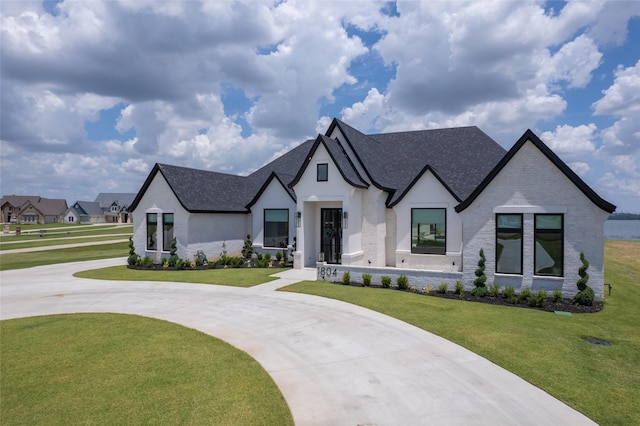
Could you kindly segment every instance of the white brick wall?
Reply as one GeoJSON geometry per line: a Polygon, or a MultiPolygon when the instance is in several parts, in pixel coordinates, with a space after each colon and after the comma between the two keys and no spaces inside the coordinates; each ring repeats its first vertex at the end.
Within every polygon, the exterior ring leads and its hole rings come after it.
{"type": "Polygon", "coordinates": [[[588,271],[590,276],[589,285],[593,288],[597,298],[602,300],[604,293],[604,248],[604,222],[609,214],[595,206],[552,162],[550,162],[532,143],[527,142],[472,204],[461,213],[464,226],[464,280],[467,288],[472,287],[480,249],[485,249],[487,283],[512,284],[516,289],[528,287],[533,290],[561,288],[566,297],[573,297],[577,291],[578,269],[581,264],[579,254],[583,251],[590,264],[588,271]],[[534,243],[534,213],[564,213],[564,278],[533,277],[534,243]],[[524,213],[523,228],[523,276],[495,276],[495,212],[524,213]]]}

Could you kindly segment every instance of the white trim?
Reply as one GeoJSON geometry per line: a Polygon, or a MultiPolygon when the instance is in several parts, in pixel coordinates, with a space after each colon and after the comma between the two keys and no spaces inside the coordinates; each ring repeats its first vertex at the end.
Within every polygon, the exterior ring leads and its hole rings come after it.
{"type": "Polygon", "coordinates": [[[562,214],[567,213],[568,209],[567,206],[547,206],[525,205],[504,205],[502,206],[497,206],[493,208],[493,213],[555,213],[562,214]]]}

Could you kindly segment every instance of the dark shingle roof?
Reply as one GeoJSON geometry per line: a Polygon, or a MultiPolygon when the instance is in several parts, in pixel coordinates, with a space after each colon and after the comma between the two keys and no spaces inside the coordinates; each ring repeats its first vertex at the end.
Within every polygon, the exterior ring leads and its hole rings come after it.
{"type": "Polygon", "coordinates": [[[74,210],[75,210],[80,214],[85,214],[91,216],[97,216],[104,215],[104,212],[98,202],[84,201],[76,201],[73,206],[74,210]],[[75,208],[76,205],[78,205],[80,209],[75,208]]]}
{"type": "Polygon", "coordinates": [[[476,127],[467,127],[366,135],[336,119],[329,130],[336,126],[341,130],[375,186],[391,192],[386,205],[391,206],[396,205],[427,169],[433,172],[454,197],[459,201],[464,200],[493,168],[504,155],[506,151],[492,139],[476,127]]]}
{"type": "Polygon", "coordinates": [[[127,207],[131,205],[136,196],[136,193],[100,193],[94,201],[99,203],[100,207],[104,209],[109,209],[114,202],[120,207],[127,207]]]}

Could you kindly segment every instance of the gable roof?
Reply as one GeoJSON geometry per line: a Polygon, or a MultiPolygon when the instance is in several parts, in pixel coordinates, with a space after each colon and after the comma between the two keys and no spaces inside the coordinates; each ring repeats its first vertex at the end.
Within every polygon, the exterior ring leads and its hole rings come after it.
{"type": "Polygon", "coordinates": [[[86,201],[76,201],[71,208],[73,209],[81,215],[98,216],[105,215],[101,207],[98,202],[86,201]],[[80,208],[76,208],[77,205],[80,208]]]}
{"type": "Polygon", "coordinates": [[[29,203],[42,214],[46,216],[63,214],[67,207],[67,202],[63,199],[50,199],[37,196],[8,195],[10,196],[3,196],[0,204],[3,206],[8,203],[15,207],[22,207],[29,203]]]}
{"type": "Polygon", "coordinates": [[[604,200],[594,191],[572,170],[545,144],[529,129],[528,129],[486,177],[464,201],[455,207],[456,212],[460,212],[467,208],[482,192],[500,172],[522,147],[528,140],[547,157],[575,186],[597,206],[608,213],[614,213],[616,206],[604,200]]]}
{"type": "Polygon", "coordinates": [[[156,163],[128,210],[133,211],[135,209],[157,173],[161,173],[182,206],[185,210],[196,213],[248,213],[250,208],[257,200],[273,177],[277,178],[282,184],[285,191],[295,200],[295,193],[284,184],[291,180],[300,164],[308,154],[312,141],[308,141],[298,146],[247,176],[241,176],[156,163]]]}
{"type": "Polygon", "coordinates": [[[293,180],[289,183],[289,187],[293,188],[301,178],[310,162],[313,155],[319,146],[323,145],[345,181],[354,187],[365,188],[369,188],[369,183],[362,178],[355,166],[339,142],[324,135],[319,134],[310,150],[308,155],[300,166],[298,172],[293,180]]]}
{"type": "Polygon", "coordinates": [[[97,202],[102,209],[109,209],[114,203],[121,208],[126,208],[131,205],[136,196],[136,193],[99,193],[94,201],[97,202]]]}
{"type": "Polygon", "coordinates": [[[388,207],[396,206],[428,168],[432,172],[457,201],[461,201],[470,195],[475,188],[497,163],[506,151],[492,139],[475,126],[468,127],[426,130],[365,135],[340,120],[334,119],[327,132],[329,135],[338,127],[374,186],[390,192],[386,203],[388,207]]]}

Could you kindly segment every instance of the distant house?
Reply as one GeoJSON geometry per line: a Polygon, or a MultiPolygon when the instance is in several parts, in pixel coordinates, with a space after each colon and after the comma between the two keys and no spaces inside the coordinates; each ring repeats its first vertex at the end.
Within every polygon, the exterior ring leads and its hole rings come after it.
{"type": "Polygon", "coordinates": [[[67,204],[66,200],[60,199],[49,199],[38,196],[7,195],[9,196],[3,196],[1,201],[2,219],[4,223],[31,223],[35,224],[56,223],[62,223],[64,213],[67,208],[67,204]]]}
{"type": "Polygon", "coordinates": [[[76,201],[73,205],[66,210],[64,216],[64,223],[77,224],[90,224],[105,223],[106,221],[104,213],[100,206],[97,202],[85,201],[76,201]]]}
{"type": "Polygon", "coordinates": [[[325,134],[302,144],[246,177],[160,164],[156,164],[131,205],[134,222],[134,241],[137,253],[157,261],[167,256],[171,240],[177,238],[179,257],[192,257],[201,249],[212,259],[220,255],[223,243],[229,253],[239,252],[248,233],[252,236],[254,250],[274,253],[292,246],[295,268],[316,267],[320,278],[328,271],[351,271],[352,278],[370,272],[378,282],[381,275],[407,274],[416,286],[461,280],[467,288],[472,287],[480,249],[485,252],[487,281],[522,289],[561,289],[565,296],[575,295],[581,251],[590,262],[590,284],[600,300],[604,293],[604,222],[615,207],[598,196],[532,132],[527,130],[508,152],[476,127],[428,130],[366,135],[335,118],[325,134]]]}
{"type": "Polygon", "coordinates": [[[131,216],[129,211],[129,207],[135,198],[136,194],[134,193],[100,193],[95,200],[99,205],[102,210],[105,217],[105,222],[110,223],[131,223],[131,216]]]}

